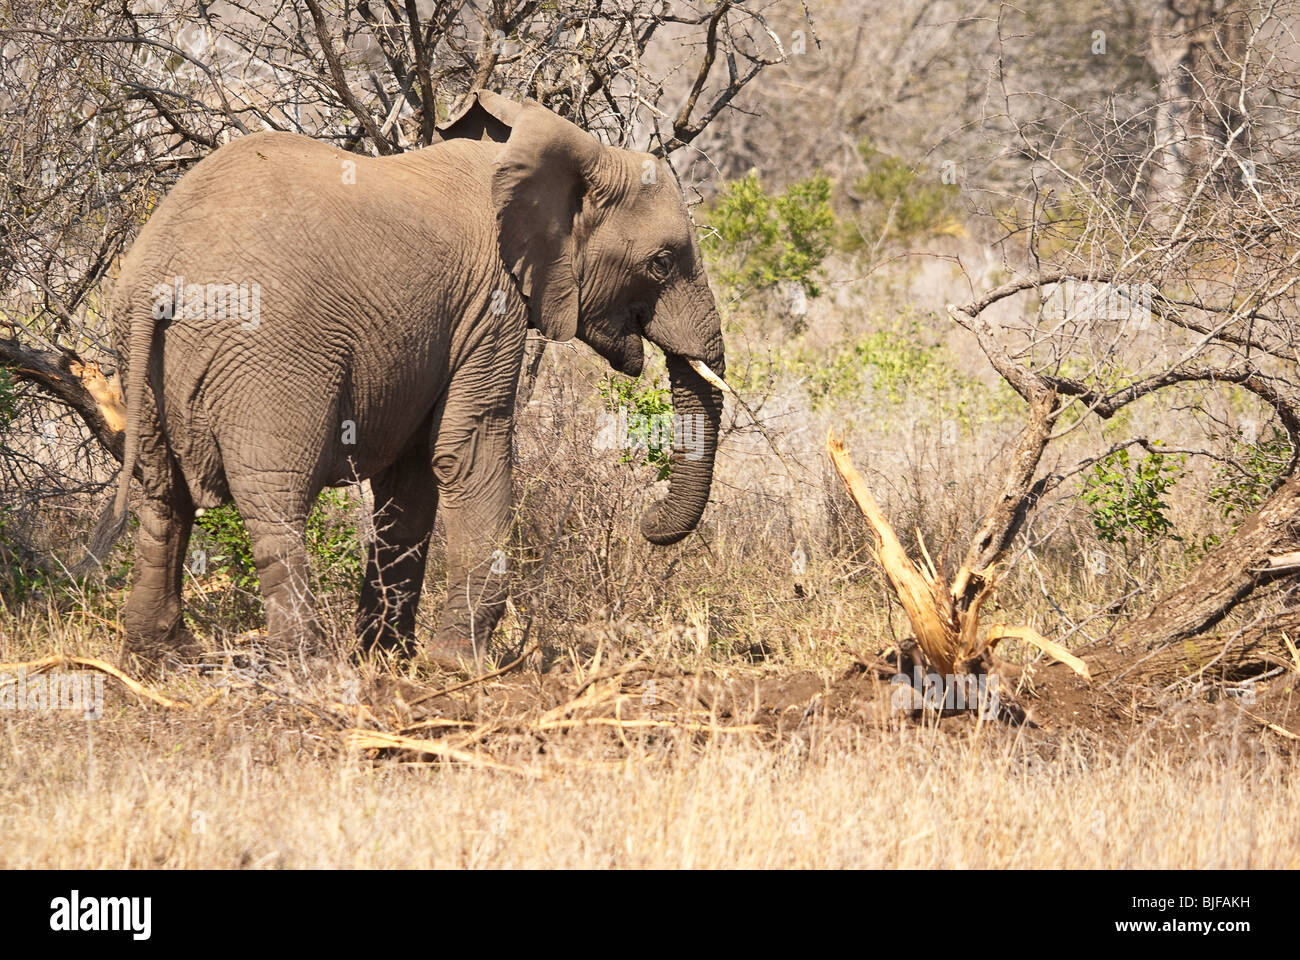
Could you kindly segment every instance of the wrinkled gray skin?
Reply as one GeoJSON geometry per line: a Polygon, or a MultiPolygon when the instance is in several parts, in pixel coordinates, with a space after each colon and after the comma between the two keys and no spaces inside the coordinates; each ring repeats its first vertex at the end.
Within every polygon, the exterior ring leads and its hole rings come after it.
{"type": "Polygon", "coordinates": [[[409,648],[436,508],[441,510],[447,537],[449,593],[427,655],[442,663],[479,659],[504,606],[508,580],[493,552],[503,545],[511,509],[511,424],[526,326],[560,342],[576,335],[626,375],[641,372],[644,337],[665,350],[676,413],[702,415],[704,457],[677,462],[668,495],[642,517],[642,533],[655,544],[672,544],[694,529],[708,500],[722,397],[687,364],[697,359],[721,376],[725,368],[719,319],[680,191],[666,165],[648,155],[607,147],[542,107],[481,93],[445,132],[446,142],[399,156],[367,159],[297,135],[261,132],[221,147],[183,178],[148,222],[123,264],[110,304],[121,352],[129,419],[116,520],[124,520],[127,488],[137,457],[143,486],[133,584],[124,614],[129,651],[155,660],[189,643],[181,618],[182,568],[196,508],[236,502],[250,536],[273,645],[312,652],[321,636],[309,587],[304,523],[322,487],[369,478],[382,541],[371,548],[359,604],[358,631],[364,645],[409,648]],[[261,302],[257,324],[211,310],[155,310],[156,291],[178,277],[186,284],[257,284],[261,302]]]}

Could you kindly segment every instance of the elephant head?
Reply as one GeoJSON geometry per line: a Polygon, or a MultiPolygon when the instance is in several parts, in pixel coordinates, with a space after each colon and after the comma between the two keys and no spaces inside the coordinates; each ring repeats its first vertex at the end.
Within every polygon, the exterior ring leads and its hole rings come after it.
{"type": "Polygon", "coordinates": [[[643,535],[662,546],[679,541],[696,527],[709,497],[721,412],[725,362],[719,317],[683,197],[669,166],[653,155],[606,146],[573,124],[533,102],[515,103],[481,92],[442,129],[444,137],[462,136],[502,142],[491,181],[501,256],[528,304],[530,324],[551,340],[581,339],[625,375],[638,376],[643,366],[643,337],[665,351],[676,418],[693,432],[693,451],[675,462],[667,498],[652,505],[640,521],[643,535]]]}

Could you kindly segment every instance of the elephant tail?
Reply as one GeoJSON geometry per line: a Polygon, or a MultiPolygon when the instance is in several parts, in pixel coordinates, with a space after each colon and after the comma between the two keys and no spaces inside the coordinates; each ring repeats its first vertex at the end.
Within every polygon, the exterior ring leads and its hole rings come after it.
{"type": "Polygon", "coordinates": [[[150,352],[160,305],[157,299],[147,311],[128,306],[127,323],[126,416],[122,462],[115,499],[102,511],[87,548],[87,555],[72,569],[74,574],[81,575],[102,564],[104,558],[126,529],[128,518],[128,496],[138,457],[142,418],[146,392],[150,352]]]}

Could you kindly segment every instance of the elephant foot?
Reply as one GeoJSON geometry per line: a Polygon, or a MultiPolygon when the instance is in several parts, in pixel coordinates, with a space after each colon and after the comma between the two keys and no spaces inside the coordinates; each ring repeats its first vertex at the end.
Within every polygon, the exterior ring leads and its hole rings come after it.
{"type": "Polygon", "coordinates": [[[204,654],[203,646],[187,627],[179,622],[167,630],[147,635],[129,634],[124,641],[121,658],[123,664],[131,664],[140,672],[152,676],[199,662],[204,654]]]}
{"type": "Polygon", "coordinates": [[[444,634],[437,636],[423,646],[418,657],[420,661],[443,670],[455,671],[466,670],[475,670],[481,667],[484,653],[482,649],[476,651],[472,642],[467,638],[452,634],[444,634]]]}
{"type": "Polygon", "coordinates": [[[403,635],[388,626],[376,626],[372,620],[357,624],[355,631],[358,640],[357,653],[361,660],[371,655],[383,653],[398,659],[406,659],[416,652],[413,637],[403,635]]]}

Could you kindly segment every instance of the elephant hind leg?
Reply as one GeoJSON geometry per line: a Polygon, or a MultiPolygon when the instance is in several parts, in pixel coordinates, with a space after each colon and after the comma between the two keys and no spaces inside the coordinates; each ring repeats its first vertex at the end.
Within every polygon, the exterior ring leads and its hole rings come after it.
{"type": "Polygon", "coordinates": [[[427,426],[391,466],[370,479],[374,498],[375,541],[371,544],[359,601],[357,632],[364,651],[378,647],[412,653],[415,629],[415,618],[424,579],[428,547],[436,509],[437,491],[432,470],[429,432],[427,426]]]}
{"type": "Polygon", "coordinates": [[[132,587],[124,611],[125,642],[124,655],[137,657],[149,665],[172,657],[184,658],[197,652],[197,643],[184,625],[182,613],[182,591],[185,559],[194,517],[194,507],[186,484],[168,451],[153,449],[144,461],[144,495],[137,507],[139,526],[136,542],[132,587]]]}
{"type": "Polygon", "coordinates": [[[250,538],[254,562],[266,610],[268,639],[273,649],[292,658],[313,658],[323,652],[323,632],[316,613],[306,549],[306,524],[309,506],[314,497],[304,490],[281,490],[269,485],[269,475],[250,473],[231,480],[232,492],[250,538]]]}

